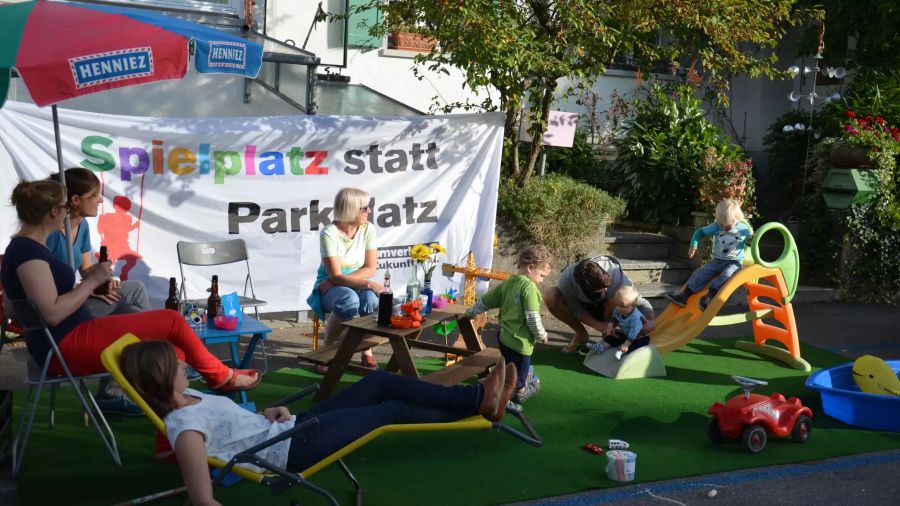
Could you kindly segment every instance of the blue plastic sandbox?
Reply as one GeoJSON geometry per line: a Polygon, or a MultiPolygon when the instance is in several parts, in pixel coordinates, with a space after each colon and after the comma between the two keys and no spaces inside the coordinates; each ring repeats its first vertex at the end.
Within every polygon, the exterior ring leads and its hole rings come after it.
{"type": "MultiPolygon", "coordinates": [[[[821,370],[808,377],[806,387],[820,392],[824,413],[847,424],[867,429],[896,432],[900,432],[900,396],[878,395],[861,392],[852,377],[852,362],[821,370]]],[[[900,360],[890,360],[886,362],[896,374],[900,369],[900,360]]]]}

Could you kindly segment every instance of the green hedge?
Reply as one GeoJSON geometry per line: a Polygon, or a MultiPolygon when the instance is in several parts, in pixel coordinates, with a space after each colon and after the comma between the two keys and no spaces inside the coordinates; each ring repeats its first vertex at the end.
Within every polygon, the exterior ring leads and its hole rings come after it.
{"type": "Polygon", "coordinates": [[[625,208],[624,201],[590,185],[576,181],[563,175],[550,174],[543,177],[533,177],[525,187],[518,187],[512,179],[504,179],[501,183],[498,202],[498,217],[506,235],[503,239],[522,245],[538,243],[547,246],[557,258],[578,258],[597,249],[587,243],[606,224],[621,216],[625,208]]]}

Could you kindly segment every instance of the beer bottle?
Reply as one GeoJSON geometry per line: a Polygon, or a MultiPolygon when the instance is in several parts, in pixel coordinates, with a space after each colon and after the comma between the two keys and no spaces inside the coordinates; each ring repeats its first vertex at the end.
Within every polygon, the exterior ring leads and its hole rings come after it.
{"type": "Polygon", "coordinates": [[[221,299],[218,293],[218,275],[213,275],[211,280],[210,295],[207,302],[207,320],[209,321],[216,317],[219,313],[219,309],[221,306],[221,299]]]}
{"type": "MultiPolygon", "coordinates": [[[[109,281],[97,287],[96,287],[93,293],[96,295],[108,295],[110,282],[109,281]]],[[[107,262],[109,261],[107,247],[105,246],[100,246],[99,255],[99,263],[107,262]]]]}
{"type": "Polygon", "coordinates": [[[169,293],[168,297],[165,302],[165,309],[169,309],[177,311],[179,303],[177,295],[177,282],[175,277],[170,277],[169,282],[169,293]]]}
{"type": "Polygon", "coordinates": [[[382,291],[379,295],[378,318],[377,322],[379,326],[390,326],[391,320],[393,301],[393,294],[390,287],[390,275],[389,271],[386,271],[384,281],[384,287],[382,291]]]}

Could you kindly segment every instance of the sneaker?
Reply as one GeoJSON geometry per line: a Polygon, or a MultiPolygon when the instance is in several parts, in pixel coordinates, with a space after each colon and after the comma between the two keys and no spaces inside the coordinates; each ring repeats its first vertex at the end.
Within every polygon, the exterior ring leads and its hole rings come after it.
{"type": "Polygon", "coordinates": [[[100,411],[107,415],[109,414],[125,416],[142,416],[143,413],[139,406],[123,395],[118,396],[104,397],[95,399],[100,411]]]}
{"type": "Polygon", "coordinates": [[[701,310],[701,311],[705,311],[712,299],[712,297],[708,294],[702,297],[699,302],[699,306],[701,310]]]}
{"type": "Polygon", "coordinates": [[[534,370],[533,366],[529,366],[529,372],[527,377],[526,378],[526,383],[540,383],[540,377],[535,374],[534,375],[534,370]]]}
{"type": "Polygon", "coordinates": [[[524,387],[515,392],[513,399],[516,403],[521,404],[531,398],[539,392],[541,388],[540,382],[534,382],[532,383],[526,383],[524,387]]]}
{"type": "Polygon", "coordinates": [[[590,343],[588,344],[582,345],[582,346],[578,348],[578,354],[582,356],[585,356],[589,354],[592,349],[592,345],[590,343]]]}
{"type": "Polygon", "coordinates": [[[666,299],[675,304],[681,307],[685,306],[687,301],[687,297],[682,293],[666,292],[664,295],[666,299]]]}
{"type": "Polygon", "coordinates": [[[201,376],[199,372],[189,365],[186,364],[186,369],[185,369],[188,381],[193,381],[201,378],[201,376]]]}

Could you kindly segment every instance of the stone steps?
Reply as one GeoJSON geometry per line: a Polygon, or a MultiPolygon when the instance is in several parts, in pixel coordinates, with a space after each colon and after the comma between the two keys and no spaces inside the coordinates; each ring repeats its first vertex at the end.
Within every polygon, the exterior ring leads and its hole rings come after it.
{"type": "Polygon", "coordinates": [[[693,269],[690,261],[675,259],[634,259],[617,257],[629,278],[636,284],[649,284],[656,283],[679,284],[684,283],[690,275],[693,269]]]}
{"type": "Polygon", "coordinates": [[[641,232],[632,232],[613,230],[604,240],[606,251],[618,258],[637,259],[662,259],[669,258],[672,252],[671,248],[673,241],[670,237],[660,234],[641,232]]]}
{"type": "MultiPolygon", "coordinates": [[[[667,235],[643,231],[631,226],[617,224],[604,240],[605,252],[615,256],[619,259],[626,273],[643,297],[647,298],[656,309],[663,309],[668,303],[663,293],[678,290],[694,270],[696,263],[686,258],[686,243],[677,241],[667,235]]],[[[813,286],[799,286],[793,302],[802,303],[833,302],[835,298],[833,289],[813,286]]],[[[772,233],[765,236],[760,246],[760,253],[765,261],[774,261],[781,254],[783,247],[780,235],[772,233]]],[[[746,290],[739,289],[729,299],[726,306],[746,305],[746,290]]]]}

